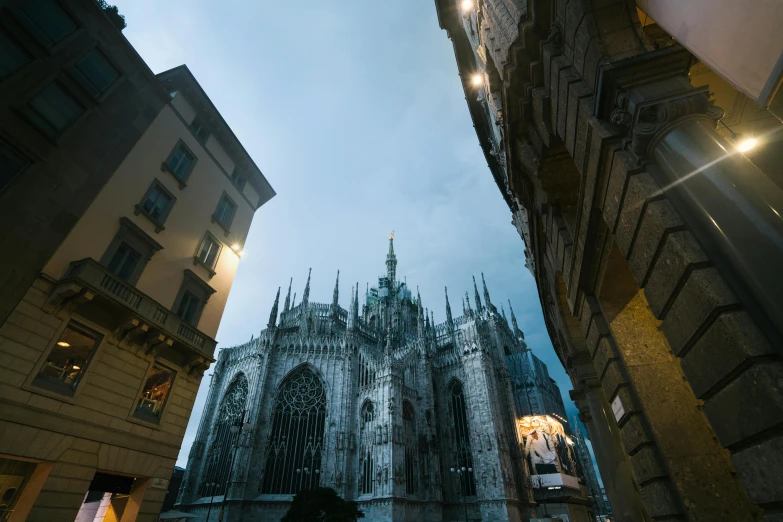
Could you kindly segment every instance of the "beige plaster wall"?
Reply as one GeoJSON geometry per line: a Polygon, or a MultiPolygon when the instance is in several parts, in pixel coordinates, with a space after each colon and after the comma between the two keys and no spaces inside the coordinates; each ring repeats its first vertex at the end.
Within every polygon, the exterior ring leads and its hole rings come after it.
{"type": "Polygon", "coordinates": [[[44,268],[44,274],[56,279],[62,278],[71,262],[88,257],[100,260],[118,230],[120,217],[128,217],[164,247],[148,263],[136,287],[166,307],[171,309],[183,279],[183,270],[189,268],[216,290],[204,309],[198,327],[205,335],[215,336],[240,258],[229,247],[234,244],[243,245],[255,211],[239,193],[174,111],[169,104],[157,117],[44,268]],[[156,234],[154,224],[143,215],[134,215],[134,206],[140,202],[154,179],[158,179],[177,199],[165,223],[165,230],[156,234]],[[160,164],[166,160],[180,138],[196,155],[197,161],[184,189],[180,189],[177,181],[170,173],[161,171],[160,164]],[[205,267],[193,265],[193,256],[207,229],[224,244],[215,268],[216,274],[212,279],[205,267]],[[224,190],[234,201],[238,208],[228,236],[219,225],[210,221],[224,190]]]}

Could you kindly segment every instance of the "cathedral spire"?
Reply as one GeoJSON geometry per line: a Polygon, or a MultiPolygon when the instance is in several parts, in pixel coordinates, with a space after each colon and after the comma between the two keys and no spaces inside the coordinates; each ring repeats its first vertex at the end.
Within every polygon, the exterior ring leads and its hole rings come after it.
{"type": "Polygon", "coordinates": [[[297,292],[294,292],[291,305],[292,309],[295,307],[296,293],[297,292]]]}
{"type": "Polygon", "coordinates": [[[417,313],[417,332],[419,338],[423,338],[425,333],[424,314],[420,295],[418,285],[417,288],[417,300],[418,304],[417,313]]]}
{"type": "Polygon", "coordinates": [[[302,301],[302,305],[303,307],[307,307],[309,303],[310,283],[311,273],[312,269],[310,268],[308,272],[308,277],[305,289],[303,294],[302,301]]]}
{"type": "Polygon", "coordinates": [[[389,293],[392,297],[396,291],[396,272],[397,260],[394,252],[393,243],[394,233],[392,232],[389,236],[389,248],[386,260],[388,284],[389,286],[389,293]]]}
{"type": "Polygon", "coordinates": [[[333,302],[332,304],[335,311],[337,310],[339,297],[339,275],[340,273],[338,269],[337,274],[335,286],[333,293],[333,302]]]}
{"type": "Polygon", "coordinates": [[[467,307],[466,310],[466,315],[471,316],[473,315],[473,312],[471,308],[468,292],[466,290],[465,295],[465,302],[467,307]]]}
{"type": "Polygon", "coordinates": [[[511,305],[510,300],[508,302],[509,304],[513,331],[515,334],[520,331],[518,327],[518,324],[511,305]]]}
{"type": "Polygon", "coordinates": [[[476,283],[475,276],[473,276],[474,290],[476,309],[478,314],[482,313],[483,309],[476,283]]]}
{"type": "Polygon", "coordinates": [[[289,286],[287,294],[284,305],[284,309],[283,311],[284,313],[288,311],[289,311],[290,307],[291,289],[292,285],[292,279],[291,277],[289,284],[289,286]]]}
{"type": "Polygon", "coordinates": [[[358,324],[359,312],[359,302],[358,298],[359,292],[359,285],[357,281],[356,283],[356,290],[353,302],[353,306],[354,324],[358,324]]]}
{"type": "Polygon", "coordinates": [[[508,325],[508,321],[506,316],[503,304],[501,302],[501,308],[502,316],[507,325],[508,325]]]}
{"type": "Polygon", "coordinates": [[[357,309],[358,305],[358,301],[356,298],[358,295],[358,282],[355,289],[352,284],[349,312],[347,319],[347,330],[353,330],[356,326],[358,317],[358,313],[357,309]]]}
{"type": "Polygon", "coordinates": [[[278,287],[276,297],[272,309],[270,313],[269,321],[267,326],[271,329],[275,328],[277,319],[279,302],[280,292],[280,287],[278,287]]]}
{"type": "Polygon", "coordinates": [[[483,291],[485,302],[486,305],[488,309],[492,310],[492,307],[489,294],[486,283],[485,281],[483,272],[482,271],[481,275],[483,287],[483,291]]]}
{"type": "Polygon", "coordinates": [[[431,332],[430,332],[433,339],[434,341],[436,337],[435,328],[434,312],[430,310],[431,324],[431,332]]]}
{"type": "Polygon", "coordinates": [[[449,302],[448,295],[447,287],[444,287],[445,290],[446,308],[447,323],[449,330],[453,330],[453,321],[452,314],[449,302]]]}

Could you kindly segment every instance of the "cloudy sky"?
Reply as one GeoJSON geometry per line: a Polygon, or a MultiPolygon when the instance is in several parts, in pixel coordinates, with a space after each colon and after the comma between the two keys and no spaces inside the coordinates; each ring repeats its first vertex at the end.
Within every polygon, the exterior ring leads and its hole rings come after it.
{"type": "MultiPolygon", "coordinates": [[[[265,326],[278,285],[286,287],[291,276],[300,301],[309,266],[313,269],[311,301],[330,303],[337,270],[341,271],[341,304],[347,308],[351,284],[373,283],[383,271],[389,232],[394,231],[399,277],[420,288],[423,304],[433,310],[438,323],[445,319],[444,286],[448,286],[455,317],[461,310],[461,296],[472,287],[471,276],[484,272],[493,303],[510,301],[530,347],[548,365],[551,375],[560,385],[570,418],[577,412],[568,397],[569,381],[555,355],[545,329],[534,280],[524,265],[524,247],[484,159],[467,110],[450,41],[439,26],[433,0],[397,0],[389,2],[358,0],[243,1],[237,0],[115,0],[129,25],[123,32],[155,73],[186,63],[279,195],[257,211],[216,340],[223,348],[246,341],[265,326]]],[[[204,378],[177,464],[185,467],[205,399],[209,378],[204,378]]]]}

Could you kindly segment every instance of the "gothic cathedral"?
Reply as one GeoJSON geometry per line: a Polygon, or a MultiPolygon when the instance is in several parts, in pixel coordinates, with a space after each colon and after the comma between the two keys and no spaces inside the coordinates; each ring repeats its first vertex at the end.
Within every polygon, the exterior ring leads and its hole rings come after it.
{"type": "Polygon", "coordinates": [[[474,307],[466,293],[462,316],[453,318],[446,293],[446,321],[438,326],[404,282],[396,280],[397,261],[390,236],[385,277],[379,278],[377,287],[367,289],[360,314],[358,285],[352,290],[349,311],[338,306],[339,273],[331,305],[309,301],[310,277],[299,305],[292,303],[290,286],[278,322],[279,290],[266,330],[246,344],[222,350],[216,364],[206,404],[179,497],[179,509],[216,519],[252,521],[280,520],[296,492],[320,486],[332,487],[343,498],[358,501],[368,521],[444,521],[449,520],[526,521],[534,515],[534,501],[529,473],[518,441],[513,394],[505,357],[526,350],[523,336],[512,313],[512,327],[493,304],[484,283],[483,303],[474,279],[474,307]]]}

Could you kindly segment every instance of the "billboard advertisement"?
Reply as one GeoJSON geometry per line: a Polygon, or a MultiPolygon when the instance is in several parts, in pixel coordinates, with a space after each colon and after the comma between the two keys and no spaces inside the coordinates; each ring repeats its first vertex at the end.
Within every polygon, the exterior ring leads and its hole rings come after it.
{"type": "Polygon", "coordinates": [[[577,469],[572,440],[566,433],[560,421],[548,415],[531,415],[520,418],[517,423],[519,439],[524,449],[524,454],[531,476],[539,475],[562,474],[577,477],[577,469]]]}

